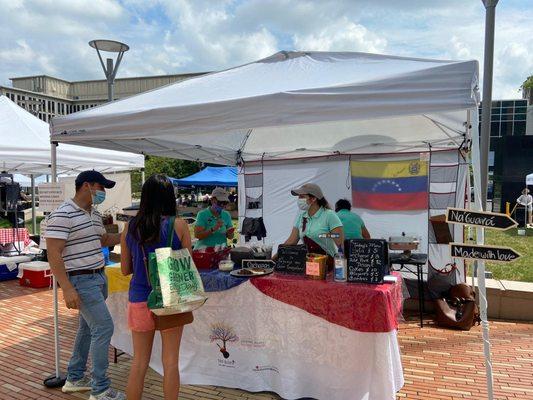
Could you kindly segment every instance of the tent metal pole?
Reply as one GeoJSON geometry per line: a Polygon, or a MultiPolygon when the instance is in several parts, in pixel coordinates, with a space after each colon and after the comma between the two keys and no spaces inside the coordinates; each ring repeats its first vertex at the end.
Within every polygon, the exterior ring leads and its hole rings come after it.
{"type": "Polygon", "coordinates": [[[35,187],[35,178],[34,174],[31,174],[31,184],[32,204],[32,234],[35,235],[37,234],[36,223],[36,207],[35,192],[36,194],[35,187]]]}
{"type": "MultiPolygon", "coordinates": [[[[472,184],[471,179],[470,167],[467,174],[467,189],[466,193],[467,203],[467,209],[472,209],[471,186],[472,184]]],[[[469,109],[467,112],[467,124],[466,129],[469,134],[468,136],[471,137],[472,135],[472,128],[471,130],[472,122],[471,112],[469,109]]],[[[475,283],[476,269],[477,265],[474,263],[471,264],[472,269],[471,286],[474,291],[475,289],[475,283]]],[[[467,240],[469,240],[472,236],[471,237],[472,228],[469,226],[466,227],[467,240]]],[[[472,155],[471,152],[468,158],[472,165],[472,155]]],[[[467,278],[465,272],[465,283],[467,278]]],[[[463,229],[463,238],[464,236],[464,227],[463,229]]]]}
{"type": "MultiPolygon", "coordinates": [[[[55,355],[55,367],[56,377],[60,376],[59,366],[60,360],[59,333],[58,328],[59,328],[58,317],[58,292],[57,281],[54,276],[53,283],[54,321],[54,333],[55,355]]],[[[57,143],[52,143],[51,150],[51,179],[52,183],[57,183],[57,143]]]]}
{"type": "Polygon", "coordinates": [[[143,167],[141,170],[141,185],[144,185],[145,181],[145,170],[143,167]]]}
{"type": "MultiPolygon", "coordinates": [[[[65,378],[60,375],[60,354],[59,331],[59,324],[58,320],[59,316],[58,305],[58,290],[57,281],[54,275],[53,280],[53,302],[54,324],[54,338],[55,360],[55,375],[53,375],[44,380],[44,385],[51,388],[59,387],[63,386],[65,378]]],[[[58,142],[51,142],[51,177],[52,183],[57,183],[57,150],[58,142]]]]}

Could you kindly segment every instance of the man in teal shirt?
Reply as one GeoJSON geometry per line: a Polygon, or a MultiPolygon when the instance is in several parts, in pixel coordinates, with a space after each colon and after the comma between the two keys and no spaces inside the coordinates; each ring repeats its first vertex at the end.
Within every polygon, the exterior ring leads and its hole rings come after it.
{"type": "Polygon", "coordinates": [[[211,206],[199,212],[197,216],[194,232],[195,236],[198,240],[193,249],[200,249],[208,247],[223,246],[227,246],[227,239],[233,239],[234,231],[231,216],[224,208],[229,202],[228,193],[222,188],[218,187],[213,190],[211,197],[211,206]]]}
{"type": "Polygon", "coordinates": [[[355,213],[351,212],[351,203],[345,199],[341,199],[337,201],[335,206],[335,210],[344,227],[344,233],[345,239],[371,239],[370,234],[366,228],[364,223],[360,216],[355,213]]]}

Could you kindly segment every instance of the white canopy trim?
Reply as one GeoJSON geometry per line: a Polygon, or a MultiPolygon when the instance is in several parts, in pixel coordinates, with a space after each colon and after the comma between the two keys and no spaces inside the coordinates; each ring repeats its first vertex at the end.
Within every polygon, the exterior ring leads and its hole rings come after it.
{"type": "Polygon", "coordinates": [[[478,61],[444,61],[347,52],[280,52],[268,58],[221,72],[201,76],[64,117],[56,117],[52,122],[52,140],[88,146],[230,165],[242,160],[299,158],[331,154],[389,153],[425,150],[430,146],[446,149],[460,147],[466,137],[466,110],[477,107],[478,61]]]}

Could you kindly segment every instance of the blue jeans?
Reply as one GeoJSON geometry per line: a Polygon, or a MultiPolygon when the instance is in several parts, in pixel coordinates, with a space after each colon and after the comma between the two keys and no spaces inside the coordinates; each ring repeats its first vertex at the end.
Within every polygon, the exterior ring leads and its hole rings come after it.
{"type": "Polygon", "coordinates": [[[111,383],[107,375],[109,347],[114,328],[112,318],[105,303],[108,293],[107,279],[104,272],[93,274],[70,276],[70,281],[76,290],[80,298],[79,326],[76,337],[72,354],[67,371],[67,380],[76,382],[85,375],[88,356],[90,351],[92,362],[92,394],[98,394],[108,389],[111,383]]]}

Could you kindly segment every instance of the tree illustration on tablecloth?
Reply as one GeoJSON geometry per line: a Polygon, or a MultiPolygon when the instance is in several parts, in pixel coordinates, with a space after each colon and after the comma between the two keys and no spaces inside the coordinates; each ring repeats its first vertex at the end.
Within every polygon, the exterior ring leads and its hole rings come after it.
{"type": "Polygon", "coordinates": [[[219,348],[224,358],[228,359],[230,355],[226,348],[226,344],[230,342],[235,342],[239,340],[238,336],[237,336],[232,327],[224,323],[216,323],[211,326],[211,333],[210,338],[211,342],[215,342],[219,348]],[[222,341],[222,346],[218,341],[222,341]]]}

